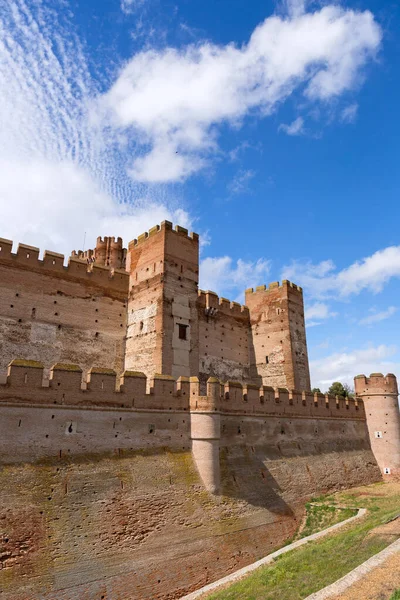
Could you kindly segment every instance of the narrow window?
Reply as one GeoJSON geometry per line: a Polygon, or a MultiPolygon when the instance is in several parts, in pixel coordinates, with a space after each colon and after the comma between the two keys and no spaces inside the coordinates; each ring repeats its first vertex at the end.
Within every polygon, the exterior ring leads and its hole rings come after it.
{"type": "Polygon", "coordinates": [[[187,340],[187,331],[188,325],[178,324],[178,333],[179,339],[183,340],[187,340]]]}
{"type": "Polygon", "coordinates": [[[269,357],[267,356],[266,355],[265,360],[266,364],[269,364],[269,357]]]}
{"type": "Polygon", "coordinates": [[[140,331],[142,331],[144,326],[143,320],[142,322],[141,320],[139,327],[140,331]]]}

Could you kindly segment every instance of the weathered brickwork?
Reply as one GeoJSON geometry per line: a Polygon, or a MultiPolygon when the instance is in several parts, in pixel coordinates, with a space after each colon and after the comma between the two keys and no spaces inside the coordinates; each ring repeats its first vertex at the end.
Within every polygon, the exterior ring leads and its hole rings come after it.
{"type": "Polygon", "coordinates": [[[395,376],[356,377],[357,400],[310,393],[302,289],[287,281],[246,291],[246,307],[198,289],[199,236],[166,221],[131,242],[125,251],[120,238],[98,238],[95,249],[75,252],[64,267],[64,256],[48,252],[40,259],[38,249],[21,245],[14,255],[11,242],[0,239],[0,372],[0,506],[0,597],[5,600],[172,600],[256,560],[283,544],[296,531],[307,499],[323,492],[380,480],[390,460],[391,476],[397,476],[400,451],[400,423],[395,376]],[[371,438],[374,428],[383,428],[383,445],[371,438]]]}
{"type": "Polygon", "coordinates": [[[206,396],[199,395],[199,379],[156,377],[148,384],[142,374],[125,372],[119,382],[114,372],[93,368],[87,377],[75,365],[57,365],[51,370],[49,382],[43,379],[43,366],[32,361],[16,360],[10,365],[6,384],[0,386],[0,515],[2,526],[0,540],[0,591],[3,600],[88,600],[175,599],[274,550],[294,533],[303,514],[304,501],[315,493],[377,480],[380,476],[367,436],[363,402],[344,401],[337,398],[252,387],[209,379],[206,396]],[[208,494],[204,488],[219,494],[208,494]]]}
{"type": "Polygon", "coordinates": [[[295,389],[310,390],[310,383],[304,320],[302,290],[289,282],[271,284],[268,291],[263,285],[255,291],[246,290],[246,307],[220,297],[213,292],[199,290],[199,236],[165,221],[130,242],[126,251],[121,238],[98,238],[95,249],[73,251],[66,267],[62,255],[46,251],[42,261],[37,248],[20,245],[16,253],[12,254],[12,242],[0,240],[0,345],[2,370],[15,357],[42,361],[48,369],[55,360],[77,363],[86,371],[94,364],[115,370],[120,374],[124,368],[141,371],[150,377],[157,373],[179,376],[199,376],[202,391],[209,377],[295,389]]]}
{"type": "Polygon", "coordinates": [[[19,357],[42,361],[47,368],[58,361],[77,363],[86,371],[94,364],[122,372],[124,365],[128,277],[125,271],[119,270],[111,271],[107,268],[94,264],[89,267],[80,260],[70,259],[67,267],[63,266],[64,256],[46,251],[43,260],[39,260],[39,249],[20,245],[16,254],[11,253],[12,242],[0,240],[0,369],[4,370],[12,358],[19,357]]]}
{"type": "Polygon", "coordinates": [[[382,473],[385,478],[400,477],[400,414],[398,400],[398,389],[396,376],[390,373],[385,376],[380,373],[374,373],[368,378],[361,374],[355,378],[355,389],[357,396],[365,402],[367,422],[372,449],[382,473]]]}
{"type": "Polygon", "coordinates": [[[254,357],[253,366],[254,374],[262,377],[263,383],[267,385],[287,387],[291,389],[306,390],[310,389],[310,381],[307,350],[305,328],[302,289],[288,281],[284,281],[281,286],[276,282],[270,285],[268,289],[264,286],[257,287],[255,291],[251,288],[246,291],[246,304],[249,308],[250,315],[254,357]]]}

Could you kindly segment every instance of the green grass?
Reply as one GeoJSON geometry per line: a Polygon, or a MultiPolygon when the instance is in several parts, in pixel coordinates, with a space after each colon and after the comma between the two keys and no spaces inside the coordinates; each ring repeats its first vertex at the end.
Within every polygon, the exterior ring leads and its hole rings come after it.
{"type": "Polygon", "coordinates": [[[396,590],[398,591],[395,591],[393,595],[391,596],[390,600],[400,600],[400,590],[396,590]]]}
{"type": "Polygon", "coordinates": [[[313,534],[349,518],[356,515],[358,509],[346,508],[340,508],[330,505],[318,505],[307,503],[306,506],[306,521],[304,527],[296,538],[297,539],[303,538],[313,534]]]}
{"type": "MultiPolygon", "coordinates": [[[[282,600],[302,600],[310,594],[332,583],[352,570],[369,558],[383,549],[394,540],[371,532],[374,528],[384,523],[398,514],[400,503],[398,488],[392,485],[374,485],[336,494],[334,499],[337,504],[355,507],[366,507],[369,511],[367,516],[342,530],[278,557],[272,565],[260,568],[248,577],[226,589],[207,596],[208,600],[282,600]]],[[[325,501],[331,502],[333,496],[329,496],[325,501]]],[[[325,502],[322,497],[318,502],[325,502]]]]}

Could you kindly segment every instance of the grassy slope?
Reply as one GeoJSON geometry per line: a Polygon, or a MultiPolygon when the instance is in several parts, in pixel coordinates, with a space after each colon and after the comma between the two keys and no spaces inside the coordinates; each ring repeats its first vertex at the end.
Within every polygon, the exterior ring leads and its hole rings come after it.
{"type": "Polygon", "coordinates": [[[374,534],[371,530],[399,514],[400,501],[399,486],[379,483],[318,499],[318,502],[334,503],[356,507],[364,507],[369,510],[368,515],[360,521],[337,533],[293,551],[278,558],[273,565],[261,568],[245,579],[226,589],[208,596],[209,600],[280,600],[299,600],[335,581],[387,546],[392,541],[378,534],[374,534]]]}
{"type": "Polygon", "coordinates": [[[306,521],[304,527],[295,539],[298,539],[306,537],[329,527],[353,516],[357,513],[357,509],[347,508],[340,508],[330,505],[317,505],[310,503],[306,503],[306,521]]]}

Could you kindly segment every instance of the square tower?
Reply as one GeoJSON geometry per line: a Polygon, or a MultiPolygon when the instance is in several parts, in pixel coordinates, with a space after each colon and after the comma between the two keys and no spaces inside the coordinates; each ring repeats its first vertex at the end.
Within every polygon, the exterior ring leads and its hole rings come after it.
{"type": "Polygon", "coordinates": [[[171,375],[175,377],[197,375],[199,362],[198,355],[198,333],[197,300],[199,261],[199,236],[195,233],[189,234],[185,228],[178,226],[173,229],[170,221],[163,221],[161,225],[154,227],[131,242],[128,248],[126,264],[130,277],[125,368],[141,371],[150,377],[155,373],[171,375]]]}
{"type": "Polygon", "coordinates": [[[304,316],[304,307],[302,289],[285,279],[280,287],[279,282],[271,283],[267,289],[265,285],[246,290],[246,304],[249,308],[252,344],[252,361],[251,370],[253,379],[258,376],[262,378],[263,385],[308,391],[310,390],[310,379],[304,316]]]}

